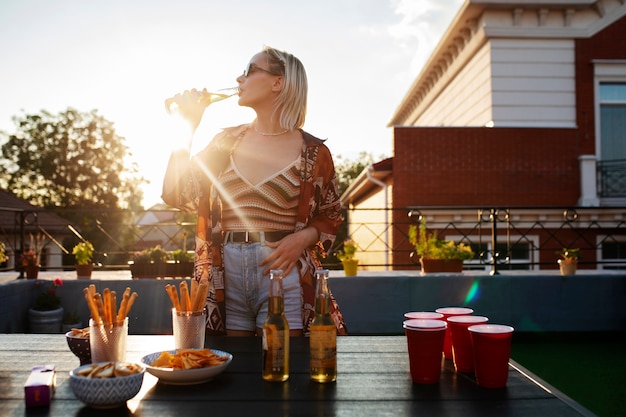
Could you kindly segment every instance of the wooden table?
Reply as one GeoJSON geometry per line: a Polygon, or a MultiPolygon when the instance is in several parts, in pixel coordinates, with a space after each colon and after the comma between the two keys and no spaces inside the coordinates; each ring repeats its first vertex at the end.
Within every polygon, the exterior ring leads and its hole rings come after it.
{"type": "MultiPolygon", "coordinates": [[[[291,338],[291,375],[286,383],[268,383],[261,379],[261,346],[259,338],[209,338],[207,346],[233,353],[234,359],[227,371],[210,382],[191,386],[170,386],[158,382],[157,378],[147,373],[140,393],[127,403],[127,407],[109,411],[95,410],[85,406],[75,398],[68,381],[70,370],[78,366],[78,359],[70,352],[63,335],[3,334],[0,338],[0,408],[3,416],[49,415],[54,416],[128,415],[189,417],[198,415],[207,416],[426,416],[576,416],[593,415],[566,397],[542,387],[512,361],[507,388],[501,389],[485,389],[477,386],[471,375],[457,374],[446,360],[439,384],[427,386],[413,384],[410,378],[405,336],[348,336],[338,338],[338,381],[330,385],[310,382],[308,372],[308,338],[291,338]],[[33,365],[55,363],[57,371],[56,395],[49,409],[25,409],[23,386],[33,365]]],[[[171,349],[173,345],[173,336],[152,336],[130,335],[128,343],[128,360],[137,361],[144,355],[152,352],[171,349]]]]}

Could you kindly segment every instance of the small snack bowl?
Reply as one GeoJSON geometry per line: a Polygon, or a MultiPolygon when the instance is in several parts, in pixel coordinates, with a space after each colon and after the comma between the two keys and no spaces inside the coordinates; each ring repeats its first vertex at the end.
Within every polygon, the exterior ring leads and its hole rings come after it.
{"type": "Polygon", "coordinates": [[[65,334],[67,342],[71,352],[76,356],[77,356],[80,362],[80,365],[90,364],[91,362],[90,340],[89,335],[89,328],[85,328],[87,329],[82,329],[82,332],[78,332],[74,330],[69,331],[65,334]]]}
{"type": "Polygon", "coordinates": [[[140,391],[145,373],[145,367],[140,364],[116,362],[102,362],[100,363],[84,365],[74,369],[70,373],[70,385],[75,395],[80,401],[93,408],[104,409],[124,406],[126,402],[135,396],[140,391]]]}

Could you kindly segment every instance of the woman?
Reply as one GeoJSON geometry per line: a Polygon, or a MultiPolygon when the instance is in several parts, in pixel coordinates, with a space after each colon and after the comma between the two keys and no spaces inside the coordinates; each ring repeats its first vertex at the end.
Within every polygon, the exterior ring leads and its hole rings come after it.
{"type": "MultiPolygon", "coordinates": [[[[267,310],[268,275],[271,268],[284,270],[285,312],[292,335],[307,335],[314,315],[314,271],[321,266],[314,250],[324,256],[334,242],[336,231],[342,221],[335,172],[331,154],[323,142],[302,130],[306,114],[307,80],[305,71],[300,61],[289,53],[267,47],[252,57],[243,74],[238,77],[239,105],[252,108],[257,116],[252,123],[226,129],[216,136],[207,147],[190,160],[188,150],[173,153],[167,168],[163,189],[163,201],[185,210],[198,210],[196,242],[195,279],[210,282],[208,302],[208,332],[242,336],[260,334],[267,310]]],[[[202,93],[192,90],[175,97],[181,113],[194,129],[199,125],[206,105],[201,103],[202,93]]],[[[333,299],[333,315],[339,334],[346,334],[345,323],[333,299]]]]}

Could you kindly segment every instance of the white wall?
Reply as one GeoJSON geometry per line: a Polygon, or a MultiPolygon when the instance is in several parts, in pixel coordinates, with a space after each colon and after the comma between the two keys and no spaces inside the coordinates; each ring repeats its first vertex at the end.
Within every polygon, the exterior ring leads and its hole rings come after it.
{"type": "Polygon", "coordinates": [[[492,107],[491,96],[491,81],[490,50],[489,44],[485,44],[468,62],[467,64],[425,111],[416,122],[415,126],[483,126],[491,120],[491,111],[492,107]]]}
{"type": "Polygon", "coordinates": [[[416,126],[482,126],[491,125],[501,127],[576,127],[575,94],[574,40],[494,39],[483,45],[415,123],[416,126]]]}
{"type": "Polygon", "coordinates": [[[492,84],[493,92],[493,120],[495,126],[536,127],[576,127],[575,80],[575,45],[573,40],[497,39],[491,41],[492,84]]]}

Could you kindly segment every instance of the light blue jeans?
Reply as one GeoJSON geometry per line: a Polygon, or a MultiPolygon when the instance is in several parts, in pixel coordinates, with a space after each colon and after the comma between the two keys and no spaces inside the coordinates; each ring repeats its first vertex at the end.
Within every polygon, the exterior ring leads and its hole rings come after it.
{"type": "MultiPolygon", "coordinates": [[[[271,254],[274,249],[267,246],[263,242],[257,243],[238,243],[226,242],[224,246],[226,329],[233,330],[253,331],[257,328],[262,328],[267,315],[268,303],[269,275],[262,275],[267,266],[260,266],[261,261],[271,254]]],[[[290,330],[302,329],[302,307],[300,283],[297,268],[294,267],[289,275],[283,277],[283,287],[285,302],[285,315],[289,324],[290,330]]]]}

